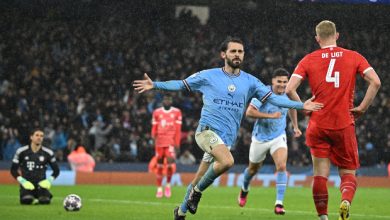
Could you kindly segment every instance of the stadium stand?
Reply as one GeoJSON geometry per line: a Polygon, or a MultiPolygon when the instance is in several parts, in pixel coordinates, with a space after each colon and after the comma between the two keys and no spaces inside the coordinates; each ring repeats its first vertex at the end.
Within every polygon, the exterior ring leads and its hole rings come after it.
{"type": "MultiPolygon", "coordinates": [[[[218,6],[211,7],[210,18],[205,26],[189,11],[182,11],[177,17],[173,16],[175,1],[169,1],[165,4],[157,5],[150,1],[129,4],[125,1],[115,1],[115,4],[103,1],[57,1],[58,5],[44,1],[45,7],[11,4],[1,8],[3,17],[0,21],[0,160],[10,160],[17,147],[28,142],[28,132],[34,127],[43,127],[47,137],[44,144],[53,148],[59,161],[66,161],[67,155],[78,145],[84,145],[97,162],[148,162],[154,153],[150,135],[152,111],[161,104],[162,96],[159,92],[139,95],[131,89],[131,81],[141,77],[145,71],[150,73],[153,79],[163,80],[182,78],[207,67],[220,65],[217,44],[228,35],[236,35],[244,39],[247,46],[245,70],[252,73],[267,83],[273,69],[283,67],[291,71],[303,56],[316,48],[314,37],[314,25],[324,18],[335,19],[341,34],[340,45],[359,51],[368,59],[381,78],[382,87],[375,102],[364,117],[357,122],[356,131],[358,136],[360,158],[363,166],[387,164],[390,160],[390,102],[388,93],[390,82],[388,71],[390,56],[390,25],[386,16],[390,11],[389,6],[360,6],[358,11],[353,6],[325,5],[321,11],[315,6],[303,17],[302,12],[312,6],[297,3],[281,4],[268,10],[259,4],[256,9],[246,8],[236,11],[218,6]],[[141,7],[142,3],[151,7],[141,7]]],[[[202,154],[192,138],[201,106],[201,94],[174,94],[174,105],[183,111],[183,123],[182,152],[189,150],[199,162],[202,154]]],[[[240,130],[239,140],[232,150],[237,163],[247,163],[251,133],[252,121],[245,119],[240,130]]],[[[306,166],[312,162],[303,137],[296,140],[289,139],[289,165],[306,166]]],[[[307,119],[303,115],[299,115],[301,128],[304,132],[307,119]]],[[[310,96],[309,91],[301,90],[304,100],[310,96]]],[[[364,92],[356,92],[356,100],[361,100],[364,92]]],[[[358,87],[363,84],[361,78],[358,87]]]]}

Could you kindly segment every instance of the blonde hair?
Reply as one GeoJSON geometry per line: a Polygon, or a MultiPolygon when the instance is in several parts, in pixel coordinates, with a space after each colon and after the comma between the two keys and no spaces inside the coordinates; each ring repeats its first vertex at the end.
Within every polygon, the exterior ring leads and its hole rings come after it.
{"type": "Polygon", "coordinates": [[[317,36],[318,36],[322,39],[326,39],[330,37],[335,35],[337,31],[336,30],[336,26],[334,22],[327,20],[323,20],[325,21],[321,21],[316,27],[316,32],[317,36]]]}

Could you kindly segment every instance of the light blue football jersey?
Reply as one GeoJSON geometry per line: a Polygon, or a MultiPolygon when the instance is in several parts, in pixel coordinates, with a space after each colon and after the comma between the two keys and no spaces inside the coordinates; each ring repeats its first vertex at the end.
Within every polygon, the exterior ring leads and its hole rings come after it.
{"type": "Polygon", "coordinates": [[[190,76],[183,81],[186,87],[190,91],[195,91],[203,93],[203,107],[201,113],[201,117],[199,122],[199,126],[208,126],[221,137],[227,146],[232,146],[235,142],[239,129],[239,127],[247,106],[252,97],[265,100],[272,93],[269,88],[253,76],[241,70],[238,75],[233,75],[226,72],[221,68],[215,68],[198,72],[190,76]]]}
{"type": "Polygon", "coordinates": [[[269,88],[262,83],[259,79],[241,70],[239,74],[230,74],[224,71],[223,68],[215,68],[201,71],[190,76],[184,80],[175,80],[160,82],[153,82],[153,88],[169,91],[176,91],[185,89],[189,91],[200,92],[203,94],[203,105],[198,130],[202,127],[208,126],[219,135],[227,146],[231,146],[235,143],[241,121],[247,106],[249,102],[252,98],[256,98],[262,102],[270,102],[277,106],[282,106],[288,108],[303,109],[303,103],[290,100],[283,96],[278,96],[272,93],[269,88]]]}
{"type": "MultiPolygon", "coordinates": [[[[252,135],[254,137],[259,141],[269,141],[274,139],[285,133],[286,125],[286,119],[288,112],[288,108],[279,107],[272,104],[268,102],[262,103],[257,99],[253,97],[250,104],[254,107],[261,112],[268,113],[281,112],[281,117],[277,119],[261,118],[256,120],[253,130],[252,135]]],[[[281,95],[282,96],[288,96],[285,94],[281,95]]]]}

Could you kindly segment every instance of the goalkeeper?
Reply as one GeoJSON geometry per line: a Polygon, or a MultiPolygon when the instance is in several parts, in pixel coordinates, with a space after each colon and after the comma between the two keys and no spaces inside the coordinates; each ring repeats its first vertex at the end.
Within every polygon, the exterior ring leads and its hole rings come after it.
{"type": "Polygon", "coordinates": [[[49,190],[53,181],[59,174],[59,168],[57,164],[52,150],[43,146],[42,145],[44,134],[42,130],[36,129],[30,134],[31,144],[18,148],[12,161],[11,172],[12,176],[20,183],[20,204],[31,204],[35,203],[44,204],[50,204],[52,196],[49,190]],[[48,163],[53,171],[52,175],[46,178],[46,170],[48,163]]]}

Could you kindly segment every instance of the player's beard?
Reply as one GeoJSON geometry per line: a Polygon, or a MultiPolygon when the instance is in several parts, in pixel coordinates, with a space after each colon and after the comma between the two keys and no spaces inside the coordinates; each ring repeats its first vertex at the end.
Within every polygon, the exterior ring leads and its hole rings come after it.
{"type": "Polygon", "coordinates": [[[284,94],[285,92],[286,87],[280,86],[279,85],[276,89],[276,93],[280,95],[280,94],[284,94]]]}
{"type": "Polygon", "coordinates": [[[237,58],[233,58],[235,59],[227,59],[227,64],[234,69],[236,69],[240,68],[242,63],[241,59],[237,58]]]}

